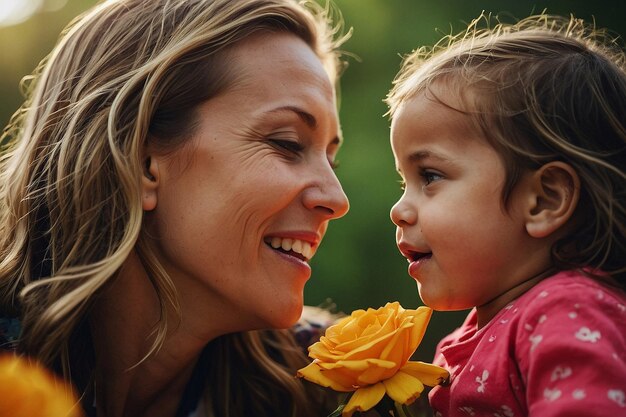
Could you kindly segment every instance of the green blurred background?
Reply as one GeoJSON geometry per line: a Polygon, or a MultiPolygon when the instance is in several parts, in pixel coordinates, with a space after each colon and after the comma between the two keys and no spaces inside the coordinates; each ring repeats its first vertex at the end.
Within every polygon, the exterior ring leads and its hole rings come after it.
{"type": "MultiPolygon", "coordinates": [[[[389,209],[401,194],[388,141],[389,120],[383,116],[386,110],[383,100],[399,67],[402,55],[421,45],[432,44],[444,35],[461,31],[467,23],[484,11],[519,18],[544,10],[556,14],[574,15],[626,35],[626,2],[622,0],[546,0],[542,1],[498,0],[334,0],[343,13],[346,28],[354,28],[354,34],[343,48],[359,57],[351,60],[341,82],[341,117],[345,144],[339,156],[341,165],[337,172],[351,201],[351,210],[344,218],[333,223],[322,246],[313,261],[313,277],[305,290],[305,302],[311,305],[324,304],[330,298],[339,310],[347,313],[358,308],[377,307],[396,299],[407,309],[421,305],[414,280],[407,275],[407,263],[399,254],[395,245],[395,228],[389,219],[389,209]]],[[[31,71],[53,46],[61,29],[77,14],[94,4],[95,0],[0,0],[0,120],[4,126],[22,101],[18,81],[31,71]]],[[[437,340],[460,324],[466,312],[435,312],[425,338],[417,353],[419,359],[430,360],[437,340]]]]}

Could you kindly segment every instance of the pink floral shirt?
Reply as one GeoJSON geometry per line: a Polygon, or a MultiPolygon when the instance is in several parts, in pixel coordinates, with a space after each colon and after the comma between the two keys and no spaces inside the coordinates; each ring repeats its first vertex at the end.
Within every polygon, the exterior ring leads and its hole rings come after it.
{"type": "Polygon", "coordinates": [[[556,416],[579,417],[606,416],[612,417],[626,416],[626,293],[574,272],[562,272],[544,280],[500,311],[484,328],[477,330],[476,309],[472,310],[462,326],[441,341],[434,361],[451,372],[450,386],[433,388],[428,396],[436,416],[551,417],[556,416]]]}

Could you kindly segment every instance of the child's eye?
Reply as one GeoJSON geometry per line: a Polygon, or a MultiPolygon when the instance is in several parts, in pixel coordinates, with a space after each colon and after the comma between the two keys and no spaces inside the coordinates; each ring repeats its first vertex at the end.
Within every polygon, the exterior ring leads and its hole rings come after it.
{"type": "Polygon", "coordinates": [[[403,191],[405,191],[406,187],[406,182],[402,179],[400,180],[398,180],[398,182],[400,185],[400,189],[403,191]]]}
{"type": "Polygon", "coordinates": [[[339,168],[340,164],[340,162],[339,161],[335,159],[335,160],[329,158],[329,163],[331,167],[333,170],[337,170],[339,168]]]}
{"type": "Polygon", "coordinates": [[[443,177],[442,175],[436,172],[426,169],[425,169],[421,171],[420,176],[424,179],[425,185],[429,185],[435,181],[442,179],[443,177]]]}

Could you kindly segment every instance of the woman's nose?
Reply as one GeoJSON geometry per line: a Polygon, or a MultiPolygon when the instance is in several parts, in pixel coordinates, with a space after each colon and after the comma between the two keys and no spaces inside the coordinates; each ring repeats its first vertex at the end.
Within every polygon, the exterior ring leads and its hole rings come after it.
{"type": "Polygon", "coordinates": [[[390,217],[392,221],[395,225],[399,227],[411,225],[415,224],[417,220],[417,213],[415,209],[408,203],[406,193],[404,193],[400,199],[392,206],[390,213],[390,217]]]}
{"type": "Polygon", "coordinates": [[[328,164],[322,171],[312,186],[308,187],[304,194],[304,205],[311,210],[321,212],[329,219],[336,219],[345,215],[349,209],[349,201],[335,173],[328,164]]]}

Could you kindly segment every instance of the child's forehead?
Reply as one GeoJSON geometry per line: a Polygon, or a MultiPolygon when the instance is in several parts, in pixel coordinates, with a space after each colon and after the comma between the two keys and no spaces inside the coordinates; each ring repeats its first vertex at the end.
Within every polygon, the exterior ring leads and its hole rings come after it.
{"type": "Polygon", "coordinates": [[[471,113],[467,111],[462,101],[455,95],[445,91],[435,92],[422,91],[406,99],[398,109],[392,121],[391,130],[391,138],[392,146],[397,150],[401,150],[405,147],[415,148],[425,144],[433,145],[439,142],[448,142],[456,145],[461,148],[469,141],[478,141],[484,143],[489,143],[483,131],[476,122],[471,113]]]}
{"type": "Polygon", "coordinates": [[[398,109],[404,105],[407,101],[418,99],[426,99],[441,103],[454,109],[468,113],[475,112],[476,106],[477,94],[485,95],[483,91],[479,93],[478,85],[471,81],[457,70],[449,73],[432,76],[417,77],[413,79],[407,79],[405,88],[403,94],[398,100],[396,107],[398,109]]]}
{"type": "Polygon", "coordinates": [[[419,125],[425,128],[440,129],[453,128],[471,131],[478,128],[473,117],[476,113],[475,107],[473,103],[475,99],[473,93],[468,89],[464,91],[444,83],[434,83],[427,87],[416,91],[404,99],[399,105],[392,119],[392,130],[399,125],[419,125]]]}

